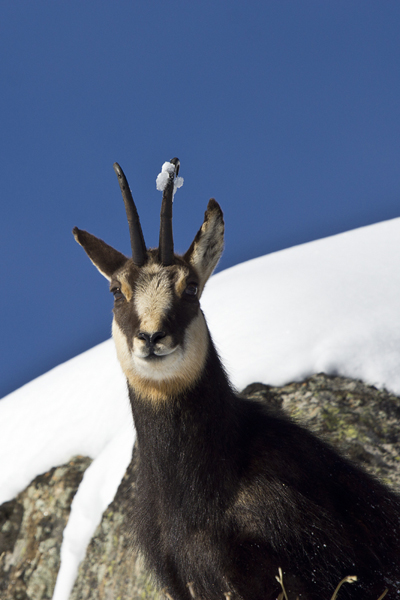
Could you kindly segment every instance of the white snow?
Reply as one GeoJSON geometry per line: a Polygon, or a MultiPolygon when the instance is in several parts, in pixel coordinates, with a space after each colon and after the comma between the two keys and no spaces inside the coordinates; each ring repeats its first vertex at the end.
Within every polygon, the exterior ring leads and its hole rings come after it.
{"type": "Polygon", "coordinates": [[[202,306],[214,339],[234,383],[239,389],[254,381],[261,381],[275,385],[282,385],[288,381],[301,379],[313,373],[323,372],[357,378],[400,394],[400,219],[395,219],[299,246],[249,261],[222,272],[211,279],[202,300],[202,306]]]}
{"type": "MultiPolygon", "coordinates": [[[[175,172],[175,165],[170,162],[165,162],[162,166],[161,172],[158,175],[156,179],[156,189],[163,192],[167,184],[169,178],[169,174],[175,172]]],[[[177,176],[174,181],[174,185],[173,196],[175,195],[177,189],[181,188],[184,182],[184,178],[177,176]]]]}
{"type": "MultiPolygon", "coordinates": [[[[280,385],[321,371],[358,378],[400,394],[400,218],[381,223],[265,256],[236,266],[212,277],[203,295],[202,304],[213,337],[235,385],[240,388],[254,381],[280,385]]],[[[67,600],[81,559],[104,510],[112,499],[129,461],[134,438],[134,432],[124,379],[117,361],[112,341],[108,341],[63,364],[4,398],[0,403],[0,503],[12,498],[37,475],[79,454],[93,457],[93,462],[87,470],[73,502],[61,552],[62,561],[53,600],[67,600]]]]}

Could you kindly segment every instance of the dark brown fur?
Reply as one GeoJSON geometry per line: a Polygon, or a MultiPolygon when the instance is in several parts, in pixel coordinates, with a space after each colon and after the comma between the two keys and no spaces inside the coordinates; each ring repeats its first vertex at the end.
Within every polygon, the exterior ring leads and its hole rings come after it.
{"type": "Polygon", "coordinates": [[[400,586],[400,499],[384,486],[342,457],[311,433],[285,418],[269,412],[260,404],[237,397],[231,390],[211,341],[209,355],[202,379],[196,387],[177,401],[158,408],[136,398],[134,390],[129,390],[138,439],[139,465],[134,524],[137,538],[150,566],[175,600],[189,600],[188,581],[193,583],[199,599],[222,600],[225,592],[232,591],[234,597],[249,600],[274,600],[281,589],[275,578],[281,567],[290,599],[329,600],[337,584],[346,575],[357,575],[359,582],[342,587],[340,599],[376,600],[387,586],[390,591],[388,598],[395,598],[400,586]]]}

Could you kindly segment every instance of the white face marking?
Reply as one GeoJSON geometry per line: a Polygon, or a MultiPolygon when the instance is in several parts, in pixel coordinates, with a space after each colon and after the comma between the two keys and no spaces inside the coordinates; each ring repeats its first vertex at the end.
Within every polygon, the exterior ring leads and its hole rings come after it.
{"type": "Polygon", "coordinates": [[[174,349],[160,358],[143,358],[137,355],[136,350],[130,350],[125,336],[114,319],[112,329],[113,337],[116,345],[117,353],[122,368],[130,384],[135,390],[140,395],[154,401],[164,401],[171,397],[175,396],[194,385],[202,373],[206,359],[208,344],[208,331],[203,314],[200,310],[198,314],[190,323],[185,333],[184,344],[174,349]]]}
{"type": "Polygon", "coordinates": [[[134,300],[134,305],[139,319],[141,332],[151,333],[160,331],[163,318],[171,307],[173,298],[168,275],[162,267],[158,265],[152,265],[143,271],[138,280],[134,300]]]}

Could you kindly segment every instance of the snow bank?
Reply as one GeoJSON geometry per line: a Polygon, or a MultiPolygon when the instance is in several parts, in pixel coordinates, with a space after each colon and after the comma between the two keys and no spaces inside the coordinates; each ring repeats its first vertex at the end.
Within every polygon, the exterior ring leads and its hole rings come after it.
{"type": "Polygon", "coordinates": [[[321,371],[357,378],[400,395],[400,220],[395,219],[289,249],[243,263],[216,275],[207,286],[202,303],[213,337],[235,385],[240,388],[255,380],[279,386],[321,371]]]}
{"type": "Polygon", "coordinates": [[[0,504],[15,497],[34,477],[56,465],[64,464],[73,456],[78,454],[97,458],[128,420],[133,431],[133,423],[128,398],[125,379],[119,366],[113,344],[107,341],[55,368],[7,396],[0,401],[0,504]]]}

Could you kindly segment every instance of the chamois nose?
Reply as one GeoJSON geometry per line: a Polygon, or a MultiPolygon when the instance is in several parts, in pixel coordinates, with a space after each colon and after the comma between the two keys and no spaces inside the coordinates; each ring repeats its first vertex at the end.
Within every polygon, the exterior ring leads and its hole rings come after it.
{"type": "Polygon", "coordinates": [[[138,338],[143,340],[146,342],[146,346],[154,346],[155,343],[167,335],[163,331],[159,331],[151,334],[144,332],[139,332],[137,336],[138,338]]]}

